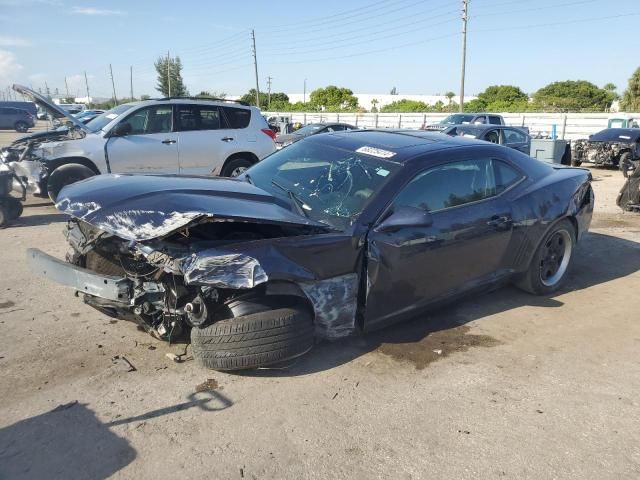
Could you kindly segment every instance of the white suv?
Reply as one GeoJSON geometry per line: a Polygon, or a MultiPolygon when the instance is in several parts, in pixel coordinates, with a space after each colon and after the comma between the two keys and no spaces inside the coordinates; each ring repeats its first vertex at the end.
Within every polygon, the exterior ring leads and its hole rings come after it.
{"type": "MultiPolygon", "coordinates": [[[[14,89],[33,100],[58,118],[67,117],[67,131],[62,136],[50,137],[35,136],[32,143],[21,142],[29,151],[14,152],[12,166],[18,175],[24,177],[33,193],[49,195],[53,201],[63,186],[99,173],[169,173],[185,175],[207,175],[236,176],[275,150],[274,134],[258,109],[239,102],[223,100],[176,97],[123,104],[97,117],[85,125],[40,95],[25,87],[14,85],[14,89]]],[[[7,154],[3,154],[4,161],[8,163],[7,154]]]]}

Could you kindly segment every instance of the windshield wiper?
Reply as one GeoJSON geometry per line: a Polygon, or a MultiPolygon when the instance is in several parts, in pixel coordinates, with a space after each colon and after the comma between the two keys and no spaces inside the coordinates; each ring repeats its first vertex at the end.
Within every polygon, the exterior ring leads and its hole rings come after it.
{"type": "Polygon", "coordinates": [[[292,201],[298,213],[308,218],[308,215],[304,207],[310,210],[312,209],[301,199],[293,192],[280,184],[273,179],[270,183],[285,192],[292,201]]]}

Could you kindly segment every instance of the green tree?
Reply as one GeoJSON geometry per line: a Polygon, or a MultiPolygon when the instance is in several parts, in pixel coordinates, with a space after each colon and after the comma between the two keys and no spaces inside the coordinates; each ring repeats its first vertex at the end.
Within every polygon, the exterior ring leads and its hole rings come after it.
{"type": "Polygon", "coordinates": [[[452,109],[452,100],[455,95],[455,93],[451,91],[448,91],[445,95],[448,100],[448,104],[449,110],[450,112],[452,109]]]}
{"type": "Polygon", "coordinates": [[[183,68],[181,62],[180,57],[169,58],[160,56],[154,65],[158,76],[156,89],[165,96],[187,96],[188,92],[184,84],[181,73],[183,68]]]}
{"type": "Polygon", "coordinates": [[[345,110],[355,110],[358,106],[358,101],[351,89],[338,87],[330,84],[329,86],[312,91],[309,98],[309,104],[316,110],[336,111],[345,110]]]}
{"type": "Polygon", "coordinates": [[[489,87],[484,91],[478,95],[478,99],[485,103],[488,106],[495,102],[503,102],[509,104],[520,103],[528,101],[529,96],[518,87],[510,85],[495,85],[489,87]]]}
{"type": "Polygon", "coordinates": [[[598,87],[591,82],[579,80],[581,81],[565,81],[552,83],[538,90],[533,96],[534,103],[536,107],[544,110],[563,111],[604,111],[608,106],[609,97],[607,91],[598,87]]]}
{"type": "Polygon", "coordinates": [[[487,111],[487,107],[486,103],[479,99],[474,99],[464,103],[464,111],[468,113],[474,113],[483,112],[487,111]]]}
{"type": "MultiPolygon", "coordinates": [[[[282,109],[281,106],[289,104],[289,97],[285,93],[281,92],[271,92],[271,110],[281,110],[286,110],[286,108],[282,109]],[[276,109],[276,105],[278,108],[276,109]]],[[[240,98],[240,100],[254,106],[256,105],[256,89],[252,88],[245,94],[240,98]]],[[[260,103],[261,107],[266,107],[268,103],[268,93],[264,92],[260,92],[260,103]]]]}
{"type": "Polygon", "coordinates": [[[407,99],[400,99],[402,100],[395,101],[380,108],[380,112],[387,113],[405,113],[426,112],[431,111],[431,107],[427,104],[423,102],[407,99]]]}
{"type": "Polygon", "coordinates": [[[628,87],[624,93],[621,102],[621,107],[624,111],[631,112],[640,112],[640,67],[633,74],[629,80],[628,87]]]}

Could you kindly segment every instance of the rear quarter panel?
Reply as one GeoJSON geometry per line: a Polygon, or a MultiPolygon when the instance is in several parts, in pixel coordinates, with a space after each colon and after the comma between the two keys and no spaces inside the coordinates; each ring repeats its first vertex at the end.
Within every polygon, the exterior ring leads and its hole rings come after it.
{"type": "Polygon", "coordinates": [[[522,187],[514,190],[508,198],[511,203],[514,225],[510,262],[515,271],[523,271],[527,269],[538,246],[552,225],[564,218],[569,218],[575,226],[578,241],[588,229],[593,215],[594,197],[590,182],[591,174],[585,169],[557,167],[550,174],[536,180],[526,182],[522,187]]]}

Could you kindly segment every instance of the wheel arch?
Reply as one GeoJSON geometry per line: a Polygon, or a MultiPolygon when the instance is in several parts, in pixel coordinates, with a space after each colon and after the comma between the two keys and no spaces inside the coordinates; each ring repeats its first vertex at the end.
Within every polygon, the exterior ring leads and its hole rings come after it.
{"type": "Polygon", "coordinates": [[[259,159],[254,153],[246,151],[240,151],[242,152],[237,152],[230,155],[226,158],[224,162],[219,171],[221,173],[225,168],[228,164],[231,161],[238,158],[247,158],[253,161],[253,164],[258,163],[259,159]]]}
{"type": "Polygon", "coordinates": [[[70,157],[62,157],[51,160],[46,163],[50,175],[56,169],[66,165],[73,164],[79,164],[85,166],[95,172],[96,175],[102,174],[94,162],[89,159],[85,157],[77,156],[70,157]]]}

